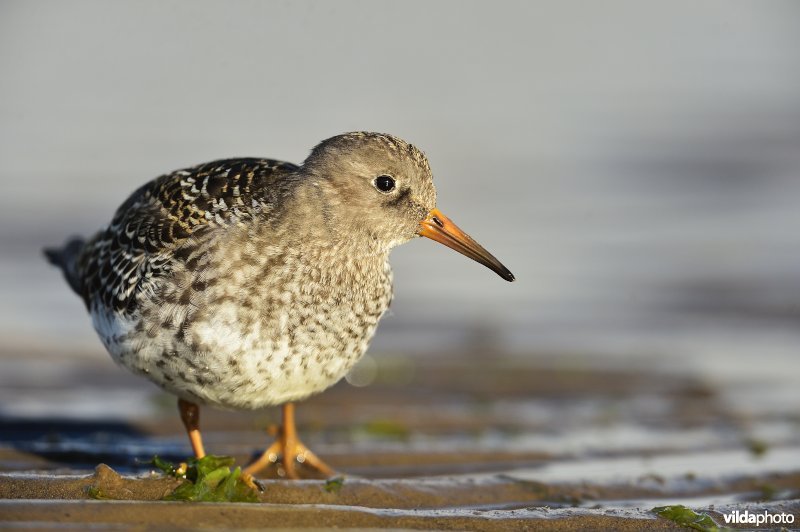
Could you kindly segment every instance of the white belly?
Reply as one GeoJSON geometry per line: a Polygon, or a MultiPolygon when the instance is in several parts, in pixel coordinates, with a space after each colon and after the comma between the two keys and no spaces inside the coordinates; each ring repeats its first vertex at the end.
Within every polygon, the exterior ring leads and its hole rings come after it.
{"type": "Polygon", "coordinates": [[[116,313],[92,312],[94,325],[108,351],[116,362],[134,372],[144,376],[166,390],[187,400],[232,409],[256,409],[302,399],[325,390],[340,380],[364,354],[375,331],[379,317],[365,321],[357,319],[348,306],[332,309],[302,325],[297,319],[303,311],[281,314],[271,321],[242,320],[241,308],[233,303],[216,308],[210,319],[195,319],[181,337],[173,329],[161,327],[156,319],[143,328],[141,319],[135,320],[116,313]]]}

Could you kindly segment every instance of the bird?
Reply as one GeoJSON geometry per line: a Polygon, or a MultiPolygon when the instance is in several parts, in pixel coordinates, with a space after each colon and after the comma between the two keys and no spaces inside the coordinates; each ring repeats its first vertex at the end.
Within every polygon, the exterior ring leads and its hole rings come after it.
{"type": "Polygon", "coordinates": [[[316,145],[301,165],[268,158],[235,158],[219,160],[164,174],[139,187],[119,206],[110,223],[89,239],[73,238],[61,247],[43,250],[48,260],[61,269],[70,287],[81,297],[103,344],[115,362],[177,397],[180,416],[196,459],[206,456],[200,429],[200,405],[233,410],[254,410],[281,405],[283,417],[274,442],[243,471],[250,477],[279,460],[288,478],[299,478],[295,463],[302,463],[329,477],[335,472],[298,438],[295,425],[295,403],[327,389],[342,379],[364,354],[393,296],[393,278],[388,256],[392,248],[421,236],[439,242],[493,270],[506,281],[514,281],[514,274],[437,208],[437,195],[428,158],[419,148],[393,135],[360,131],[333,136],[316,145]]]}

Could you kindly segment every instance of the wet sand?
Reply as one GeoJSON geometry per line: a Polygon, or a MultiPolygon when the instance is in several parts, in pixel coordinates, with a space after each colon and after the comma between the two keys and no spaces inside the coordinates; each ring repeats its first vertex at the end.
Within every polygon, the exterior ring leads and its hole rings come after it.
{"type": "MultiPolygon", "coordinates": [[[[5,415],[0,422],[0,527],[50,528],[77,526],[258,528],[287,527],[391,528],[456,530],[585,529],[672,530],[682,527],[652,513],[652,507],[681,504],[723,523],[723,514],[735,510],[786,512],[800,518],[800,437],[797,417],[776,414],[767,420],[755,420],[726,400],[725,391],[688,371],[667,372],[650,367],[594,365],[592,359],[566,354],[523,357],[491,353],[438,353],[423,357],[378,354],[370,363],[369,386],[357,387],[344,382],[298,407],[299,429],[304,440],[345,476],[340,489],[329,489],[323,480],[287,481],[274,468],[263,475],[260,504],[160,502],[179,482],[154,471],[145,463],[155,454],[177,462],[189,455],[172,399],[109,364],[84,357],[43,361],[64,367],[52,373],[63,379],[60,391],[32,371],[29,382],[17,375],[16,383],[19,402],[57,400],[59,394],[79,385],[85,394],[76,404],[102,400],[113,392],[130,396],[131,404],[115,420],[103,414],[44,417],[27,406],[28,415],[5,415]]],[[[276,410],[247,414],[204,409],[202,420],[210,452],[234,456],[243,464],[270,440],[264,429],[278,419],[276,410]]],[[[35,368],[35,355],[25,362],[35,368]]]]}

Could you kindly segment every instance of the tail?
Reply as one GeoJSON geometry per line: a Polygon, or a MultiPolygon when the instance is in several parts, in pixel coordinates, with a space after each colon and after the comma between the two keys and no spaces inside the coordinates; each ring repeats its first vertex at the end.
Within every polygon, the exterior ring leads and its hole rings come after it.
{"type": "Polygon", "coordinates": [[[78,237],[70,239],[62,248],[47,248],[43,250],[48,261],[61,269],[66,279],[70,286],[77,294],[82,295],[81,278],[78,268],[78,259],[86,244],[84,239],[78,237]]]}

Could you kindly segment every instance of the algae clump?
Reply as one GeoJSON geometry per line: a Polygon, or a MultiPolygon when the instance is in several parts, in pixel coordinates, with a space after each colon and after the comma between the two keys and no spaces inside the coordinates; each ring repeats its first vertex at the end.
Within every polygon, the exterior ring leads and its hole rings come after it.
{"type": "Polygon", "coordinates": [[[720,530],[719,526],[713,520],[708,514],[699,514],[688,508],[682,505],[666,506],[656,507],[651,510],[661,517],[668,519],[680,525],[706,532],[716,532],[720,530]]]}
{"type": "Polygon", "coordinates": [[[151,462],[153,466],[167,474],[185,480],[173,492],[164,497],[164,500],[177,501],[216,502],[259,502],[259,497],[257,491],[243,479],[240,466],[232,470],[235,460],[231,457],[209,455],[199,459],[193,458],[178,467],[155,456],[151,462]]]}
{"type": "Polygon", "coordinates": [[[324,490],[329,493],[338,493],[341,489],[344,483],[344,477],[337,477],[326,480],[324,486],[324,490]]]}

